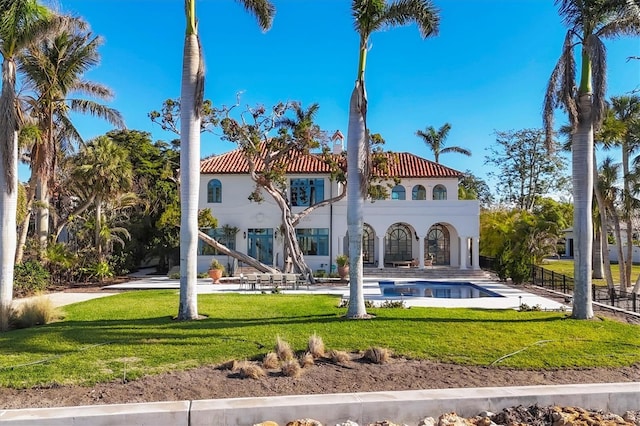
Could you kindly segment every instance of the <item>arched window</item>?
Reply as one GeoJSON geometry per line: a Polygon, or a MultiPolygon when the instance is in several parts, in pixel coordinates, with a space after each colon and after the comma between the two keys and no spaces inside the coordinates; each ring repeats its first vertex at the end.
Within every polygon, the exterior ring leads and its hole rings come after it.
{"type": "Polygon", "coordinates": [[[444,226],[440,224],[436,224],[429,229],[425,243],[425,259],[432,259],[434,265],[450,265],[450,235],[448,229],[444,226]]]}
{"type": "Polygon", "coordinates": [[[447,192],[446,188],[442,185],[436,185],[433,190],[433,200],[446,200],[447,198],[447,192]]]}
{"type": "Polygon", "coordinates": [[[412,192],[412,200],[426,200],[426,190],[424,186],[422,185],[417,185],[413,187],[412,192]]]}
{"type": "Polygon", "coordinates": [[[385,262],[409,260],[412,258],[412,234],[410,229],[407,225],[401,224],[393,224],[388,230],[385,237],[385,262]]]}
{"type": "Polygon", "coordinates": [[[221,182],[217,179],[213,179],[208,182],[207,189],[207,203],[222,203],[222,187],[221,182]]]}
{"type": "Polygon", "coordinates": [[[406,198],[406,192],[404,186],[400,185],[396,185],[392,190],[391,197],[394,200],[405,200],[406,198]]]}

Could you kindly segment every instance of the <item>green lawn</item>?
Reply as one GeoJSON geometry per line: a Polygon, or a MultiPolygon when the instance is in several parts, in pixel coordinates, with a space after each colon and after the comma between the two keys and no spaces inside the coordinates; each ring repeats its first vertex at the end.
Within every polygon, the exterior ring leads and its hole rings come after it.
{"type": "Polygon", "coordinates": [[[369,309],[377,317],[372,320],[344,320],[345,308],[337,308],[339,298],[327,295],[258,295],[236,294],[199,296],[199,310],[207,319],[190,322],[173,321],[178,305],[178,292],[163,290],[125,293],[68,306],[63,321],[45,326],[0,334],[0,386],[22,387],[57,384],[87,384],[124,378],[133,379],[143,375],[218,363],[233,359],[261,359],[273,346],[277,335],[290,343],[295,350],[304,350],[309,336],[315,333],[322,337],[328,349],[362,350],[376,344],[391,349],[396,355],[464,364],[488,365],[505,355],[527,348],[498,364],[520,368],[547,368],[613,366],[625,366],[640,362],[640,327],[607,320],[581,321],[569,319],[559,312],[527,312],[463,309],[421,308],[401,309],[369,309]]]}
{"type": "MultiPolygon", "coordinates": [[[[545,260],[542,264],[537,265],[544,268],[570,277],[574,277],[574,264],[573,260],[545,260]]],[[[620,281],[619,276],[619,264],[611,264],[611,270],[614,283],[618,285],[620,281]]],[[[632,280],[634,283],[640,272],[640,265],[632,265],[632,272],[631,274],[632,280]]],[[[593,279],[593,284],[599,286],[606,286],[606,281],[603,279],[593,279]]]]}

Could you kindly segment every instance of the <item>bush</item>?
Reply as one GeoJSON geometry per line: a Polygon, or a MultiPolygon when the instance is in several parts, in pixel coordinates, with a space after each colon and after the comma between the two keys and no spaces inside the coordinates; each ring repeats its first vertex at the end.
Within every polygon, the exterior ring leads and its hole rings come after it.
{"type": "Polygon", "coordinates": [[[114,272],[111,266],[108,262],[104,261],[100,261],[92,264],[87,268],[90,278],[97,279],[101,282],[108,278],[114,277],[114,272]]]}
{"type": "Polygon", "coordinates": [[[56,321],[62,317],[61,313],[53,304],[49,298],[45,296],[40,296],[27,300],[23,301],[19,307],[11,310],[10,315],[10,323],[15,328],[29,328],[34,326],[47,324],[56,321]]]}
{"type": "Polygon", "coordinates": [[[289,360],[294,358],[294,355],[289,343],[281,339],[278,335],[276,339],[276,344],[274,350],[280,360],[283,361],[289,360]]]}
{"type": "Polygon", "coordinates": [[[284,376],[291,377],[299,377],[302,371],[300,365],[296,359],[291,359],[284,362],[281,369],[284,376]]]}
{"type": "Polygon", "coordinates": [[[278,358],[277,354],[274,352],[270,352],[265,355],[265,356],[262,363],[263,368],[268,369],[274,369],[278,368],[280,364],[280,360],[278,358]]]}
{"type": "Polygon", "coordinates": [[[323,341],[321,337],[314,333],[314,334],[310,336],[308,341],[307,350],[313,357],[318,358],[325,356],[325,346],[323,341]]]}
{"type": "Polygon", "coordinates": [[[26,296],[35,294],[44,291],[50,282],[50,274],[40,263],[33,261],[28,261],[21,264],[16,264],[14,271],[14,293],[21,296],[26,296]]]}
{"type": "Polygon", "coordinates": [[[248,378],[257,379],[266,376],[266,372],[258,365],[247,361],[241,361],[236,364],[233,371],[237,373],[241,379],[248,378]]]}
{"type": "Polygon", "coordinates": [[[345,364],[351,362],[351,358],[350,354],[344,351],[332,350],[331,350],[328,355],[331,360],[335,363],[341,364],[345,364]]]}
{"type": "Polygon", "coordinates": [[[380,347],[372,347],[367,349],[364,354],[364,358],[373,363],[378,364],[383,364],[388,362],[390,358],[390,352],[388,349],[380,347]]]}

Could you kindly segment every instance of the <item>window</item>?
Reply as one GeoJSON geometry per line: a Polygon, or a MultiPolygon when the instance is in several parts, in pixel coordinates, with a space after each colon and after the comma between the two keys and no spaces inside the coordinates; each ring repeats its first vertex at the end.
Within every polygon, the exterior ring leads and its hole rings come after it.
{"type": "Polygon", "coordinates": [[[329,232],[328,228],[310,228],[306,229],[302,228],[303,229],[296,229],[296,233],[301,250],[304,255],[328,255],[329,236],[329,232]]]}
{"type": "Polygon", "coordinates": [[[222,187],[221,182],[217,179],[213,179],[208,182],[207,189],[207,203],[222,203],[222,187]]]}
{"type": "Polygon", "coordinates": [[[426,200],[426,190],[424,186],[422,185],[417,185],[413,187],[412,192],[412,200],[426,200]]]}
{"type": "Polygon", "coordinates": [[[391,198],[394,200],[405,200],[406,198],[406,193],[405,188],[401,185],[397,185],[392,189],[391,198]]]}
{"type": "MultiPolygon", "coordinates": [[[[228,231],[225,232],[225,228],[217,228],[211,229],[204,230],[205,233],[216,240],[216,241],[230,249],[235,250],[236,248],[236,234],[228,231]]],[[[199,240],[198,245],[198,255],[216,255],[221,254],[213,247],[199,240]]]]}
{"type": "Polygon", "coordinates": [[[291,179],[290,183],[291,201],[291,206],[310,206],[322,201],[324,201],[324,179],[291,179]]]}
{"type": "Polygon", "coordinates": [[[433,190],[433,200],[446,200],[447,198],[447,192],[446,188],[442,185],[436,185],[433,190]]]}

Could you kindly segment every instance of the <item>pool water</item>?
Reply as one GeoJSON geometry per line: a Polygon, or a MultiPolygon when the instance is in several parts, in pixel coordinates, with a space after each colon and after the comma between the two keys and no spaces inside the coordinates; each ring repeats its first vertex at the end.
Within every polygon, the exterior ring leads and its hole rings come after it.
{"type": "Polygon", "coordinates": [[[493,297],[504,297],[499,294],[473,283],[467,282],[449,282],[427,281],[419,281],[401,282],[397,283],[394,281],[379,281],[379,286],[382,296],[402,296],[423,297],[446,298],[465,299],[470,298],[493,297]]]}

